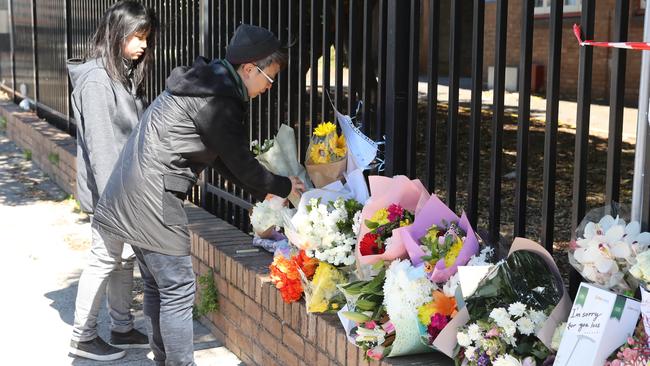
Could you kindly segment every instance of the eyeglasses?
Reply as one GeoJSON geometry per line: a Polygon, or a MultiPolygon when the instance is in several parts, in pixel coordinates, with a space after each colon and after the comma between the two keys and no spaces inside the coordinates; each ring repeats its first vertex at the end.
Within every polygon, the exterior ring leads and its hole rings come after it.
{"type": "Polygon", "coordinates": [[[274,83],[274,79],[273,79],[266,74],[258,65],[255,65],[259,72],[267,79],[269,83],[273,84],[274,83]]]}

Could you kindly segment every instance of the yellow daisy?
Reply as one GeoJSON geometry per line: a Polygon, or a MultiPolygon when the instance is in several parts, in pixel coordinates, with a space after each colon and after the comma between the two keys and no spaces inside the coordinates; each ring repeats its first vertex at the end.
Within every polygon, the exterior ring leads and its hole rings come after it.
{"type": "Polygon", "coordinates": [[[311,145],[310,152],[310,157],[311,161],[315,164],[321,164],[329,162],[329,154],[327,149],[324,143],[316,143],[311,145]]]}
{"type": "Polygon", "coordinates": [[[314,129],[313,134],[318,137],[324,137],[330,134],[331,133],[336,131],[336,125],[330,122],[325,122],[320,124],[314,129]]]}
{"type": "Polygon", "coordinates": [[[334,153],[337,157],[341,157],[345,156],[346,152],[346,142],[345,137],[346,136],[342,135],[338,137],[336,137],[336,136],[330,139],[329,144],[330,148],[334,153]]]}

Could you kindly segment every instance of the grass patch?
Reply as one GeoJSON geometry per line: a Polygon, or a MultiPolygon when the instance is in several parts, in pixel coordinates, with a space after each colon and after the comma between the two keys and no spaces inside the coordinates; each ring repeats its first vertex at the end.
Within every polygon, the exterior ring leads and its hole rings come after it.
{"type": "Polygon", "coordinates": [[[30,161],[32,160],[32,150],[30,149],[24,149],[23,152],[23,156],[25,160],[30,161]]]}
{"type": "Polygon", "coordinates": [[[56,166],[58,167],[60,159],[58,154],[50,152],[48,155],[48,159],[52,165],[56,166]]]}
{"type": "Polygon", "coordinates": [[[214,280],[213,271],[211,268],[208,273],[198,278],[198,282],[200,290],[200,297],[198,302],[193,309],[193,315],[195,319],[216,311],[219,309],[218,296],[218,292],[214,280]]]}
{"type": "Polygon", "coordinates": [[[7,122],[5,118],[4,117],[0,117],[0,130],[6,130],[7,124],[7,122]]]}

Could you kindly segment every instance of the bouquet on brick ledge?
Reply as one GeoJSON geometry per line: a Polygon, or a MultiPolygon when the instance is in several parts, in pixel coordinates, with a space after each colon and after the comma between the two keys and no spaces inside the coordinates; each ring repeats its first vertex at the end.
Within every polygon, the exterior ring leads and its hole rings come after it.
{"type": "Polygon", "coordinates": [[[314,130],[307,151],[307,155],[305,159],[305,163],[307,171],[312,181],[317,189],[323,187],[332,182],[342,179],[347,165],[347,144],[344,136],[338,134],[336,124],[329,122],[325,122],[318,125],[314,130]]]}
{"type": "Polygon", "coordinates": [[[256,235],[262,238],[269,238],[273,237],[274,231],[279,232],[284,225],[284,216],[288,215],[292,216],[296,211],[287,207],[284,203],[284,199],[276,196],[273,196],[261,202],[256,203],[252,210],[251,217],[251,224],[256,235]]]}
{"type": "Polygon", "coordinates": [[[429,199],[430,195],[419,180],[411,180],[404,176],[398,176],[390,178],[381,176],[370,176],[369,179],[371,196],[364,206],[361,216],[361,226],[359,234],[357,249],[357,257],[360,265],[370,265],[383,260],[392,260],[398,258],[405,258],[407,253],[400,236],[396,234],[398,227],[406,226],[412,223],[414,218],[418,215],[419,208],[429,199]]]}
{"type": "Polygon", "coordinates": [[[301,274],[310,279],[312,278],[318,265],[318,261],[308,257],[302,250],[297,253],[287,256],[279,251],[275,254],[273,262],[269,267],[270,271],[270,277],[272,282],[280,292],[283,299],[286,303],[298,301],[302,296],[303,290],[301,278],[301,274]]]}

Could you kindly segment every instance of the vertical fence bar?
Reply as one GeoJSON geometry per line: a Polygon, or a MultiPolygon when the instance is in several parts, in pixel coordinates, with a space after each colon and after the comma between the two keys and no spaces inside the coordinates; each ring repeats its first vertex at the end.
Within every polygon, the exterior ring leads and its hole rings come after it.
{"type": "Polygon", "coordinates": [[[335,54],[335,108],[341,112],[343,100],[343,42],[344,33],[343,35],[344,9],[344,0],[336,0],[336,15],[335,54]]]}
{"type": "MultiPolygon", "coordinates": [[[[276,125],[278,129],[283,122],[290,122],[285,117],[284,111],[286,110],[286,94],[285,90],[287,87],[287,75],[290,71],[286,70],[279,74],[278,78],[277,93],[277,120],[276,125]]],[[[278,4],[277,33],[282,45],[286,45],[289,41],[286,34],[287,19],[286,12],[287,5],[286,4],[286,0],[279,0],[278,4]]],[[[272,2],[270,6],[273,6],[272,2]]]]}
{"type": "MultiPolygon", "coordinates": [[[[611,75],[609,126],[607,156],[606,193],[606,203],[619,202],[621,172],[620,167],[622,143],[623,115],[625,88],[626,49],[612,49],[611,75]]],[[[613,40],[623,42],[627,40],[628,28],[629,0],[620,0],[616,2],[613,40]]]]}
{"type": "MultiPolygon", "coordinates": [[[[439,51],[439,32],[440,10],[440,1],[434,0],[429,0],[428,27],[428,72],[427,119],[425,135],[426,143],[426,176],[425,178],[427,187],[430,192],[435,192],[435,172],[436,156],[435,152],[436,144],[437,112],[438,96],[437,98],[438,75],[439,51]]],[[[481,26],[481,33],[483,31],[481,26]]]]}
{"type": "Polygon", "coordinates": [[[417,137],[418,113],[417,106],[418,102],[419,50],[420,4],[420,0],[412,0],[410,5],[409,26],[408,73],[407,121],[406,126],[407,131],[406,136],[406,159],[407,175],[411,178],[415,178],[416,174],[416,160],[417,137]]]}
{"type": "Polygon", "coordinates": [[[39,82],[38,53],[38,28],[37,23],[36,4],[36,0],[32,0],[31,9],[32,33],[32,42],[33,46],[32,50],[33,72],[34,96],[34,100],[37,114],[40,115],[39,112],[38,104],[40,100],[39,94],[40,90],[39,82]]]}
{"type": "Polygon", "coordinates": [[[348,28],[348,104],[348,114],[354,118],[355,109],[358,98],[358,92],[360,88],[360,82],[362,73],[361,69],[361,54],[362,50],[358,46],[361,42],[361,37],[363,33],[362,27],[363,23],[359,6],[362,3],[359,1],[349,1],[348,28]]]}
{"type": "MultiPolygon", "coordinates": [[[[578,83],[576,130],[574,165],[572,219],[572,239],[575,239],[575,231],[586,212],[587,178],[590,115],[593,59],[593,47],[580,47],[578,83]]],[[[595,0],[583,0],[582,4],[581,23],[584,39],[593,39],[594,34],[595,6],[595,0]]],[[[581,281],[581,276],[572,266],[569,271],[569,293],[574,297],[581,281]]]]}
{"type": "Polygon", "coordinates": [[[468,193],[468,200],[467,204],[468,218],[473,227],[477,227],[478,215],[478,205],[480,154],[480,130],[482,119],[482,94],[483,74],[484,24],[485,0],[474,0],[473,5],[472,58],[472,93],[469,138],[469,146],[470,152],[469,156],[468,193]]]}
{"type": "Polygon", "coordinates": [[[497,11],[496,26],[497,26],[495,59],[494,84],[492,143],[491,167],[490,188],[489,219],[489,234],[491,243],[496,244],[500,239],[500,221],[501,199],[502,143],[504,108],[504,92],[505,66],[507,23],[507,18],[508,0],[497,0],[497,11]]]}
{"type": "Polygon", "coordinates": [[[533,26],[534,6],[533,1],[523,0],[521,9],[522,14],[520,49],[521,49],[519,67],[520,73],[518,89],[519,89],[518,124],[517,131],[517,154],[516,173],[517,179],[515,197],[514,236],[526,237],[526,217],[527,195],[528,159],[528,152],[530,117],[530,107],[531,71],[532,58],[533,26]]]}
{"type": "Polygon", "coordinates": [[[451,1],[450,28],[449,55],[449,104],[447,134],[447,180],[446,184],[447,192],[447,205],[453,211],[455,211],[456,205],[457,185],[458,123],[458,110],[460,63],[460,49],[462,14],[461,1],[451,1]]]}
{"type": "Polygon", "coordinates": [[[363,3],[363,25],[362,48],[362,65],[361,69],[362,75],[361,95],[362,104],[363,131],[367,136],[371,136],[372,121],[374,121],[374,117],[371,113],[373,107],[376,101],[372,100],[373,86],[376,86],[375,76],[372,53],[373,40],[372,33],[373,18],[372,18],[373,4],[377,4],[377,1],[365,0],[363,3]]]}
{"type": "Polygon", "coordinates": [[[321,115],[322,121],[329,121],[331,113],[330,101],[328,97],[330,90],[330,71],[331,69],[330,64],[332,37],[331,27],[332,25],[332,13],[331,9],[332,4],[332,0],[322,0],[322,40],[322,76],[321,115]]]}
{"type": "Polygon", "coordinates": [[[306,83],[307,57],[306,53],[307,49],[307,34],[304,14],[306,13],[307,8],[304,0],[300,0],[299,8],[298,23],[299,28],[298,33],[299,38],[298,43],[299,48],[298,50],[299,64],[298,87],[297,91],[298,95],[298,130],[299,134],[298,147],[299,155],[303,157],[307,148],[307,134],[309,130],[306,129],[306,111],[305,105],[306,83]]]}
{"type": "MultiPolygon", "coordinates": [[[[316,42],[318,30],[320,24],[317,20],[320,13],[318,0],[311,0],[310,19],[310,82],[309,101],[310,125],[313,129],[318,123],[318,107],[317,103],[318,91],[318,55],[316,52],[317,46],[316,42]]],[[[311,134],[311,129],[309,131],[311,134]]]]}
{"type": "Polygon", "coordinates": [[[376,110],[375,131],[374,138],[378,141],[382,140],[383,138],[385,127],[385,97],[386,83],[385,79],[386,71],[386,48],[387,32],[386,28],[387,0],[378,0],[378,42],[377,46],[378,52],[378,80],[377,91],[376,110]]]}
{"type": "Polygon", "coordinates": [[[386,175],[391,176],[406,173],[406,129],[400,123],[408,112],[408,79],[401,76],[407,73],[409,60],[403,56],[408,54],[409,37],[408,26],[410,3],[396,0],[388,0],[387,26],[388,34],[387,40],[386,81],[386,132],[389,137],[386,143],[386,175]]]}
{"type": "Polygon", "coordinates": [[[557,135],[559,100],[559,91],[561,60],[563,1],[554,1],[551,6],[549,30],[549,41],[550,39],[548,66],[549,70],[547,80],[547,101],[545,131],[544,162],[544,168],[543,179],[544,185],[542,207],[542,221],[541,240],[546,249],[552,253],[553,245],[555,203],[556,167],[557,149],[557,135]]]}

